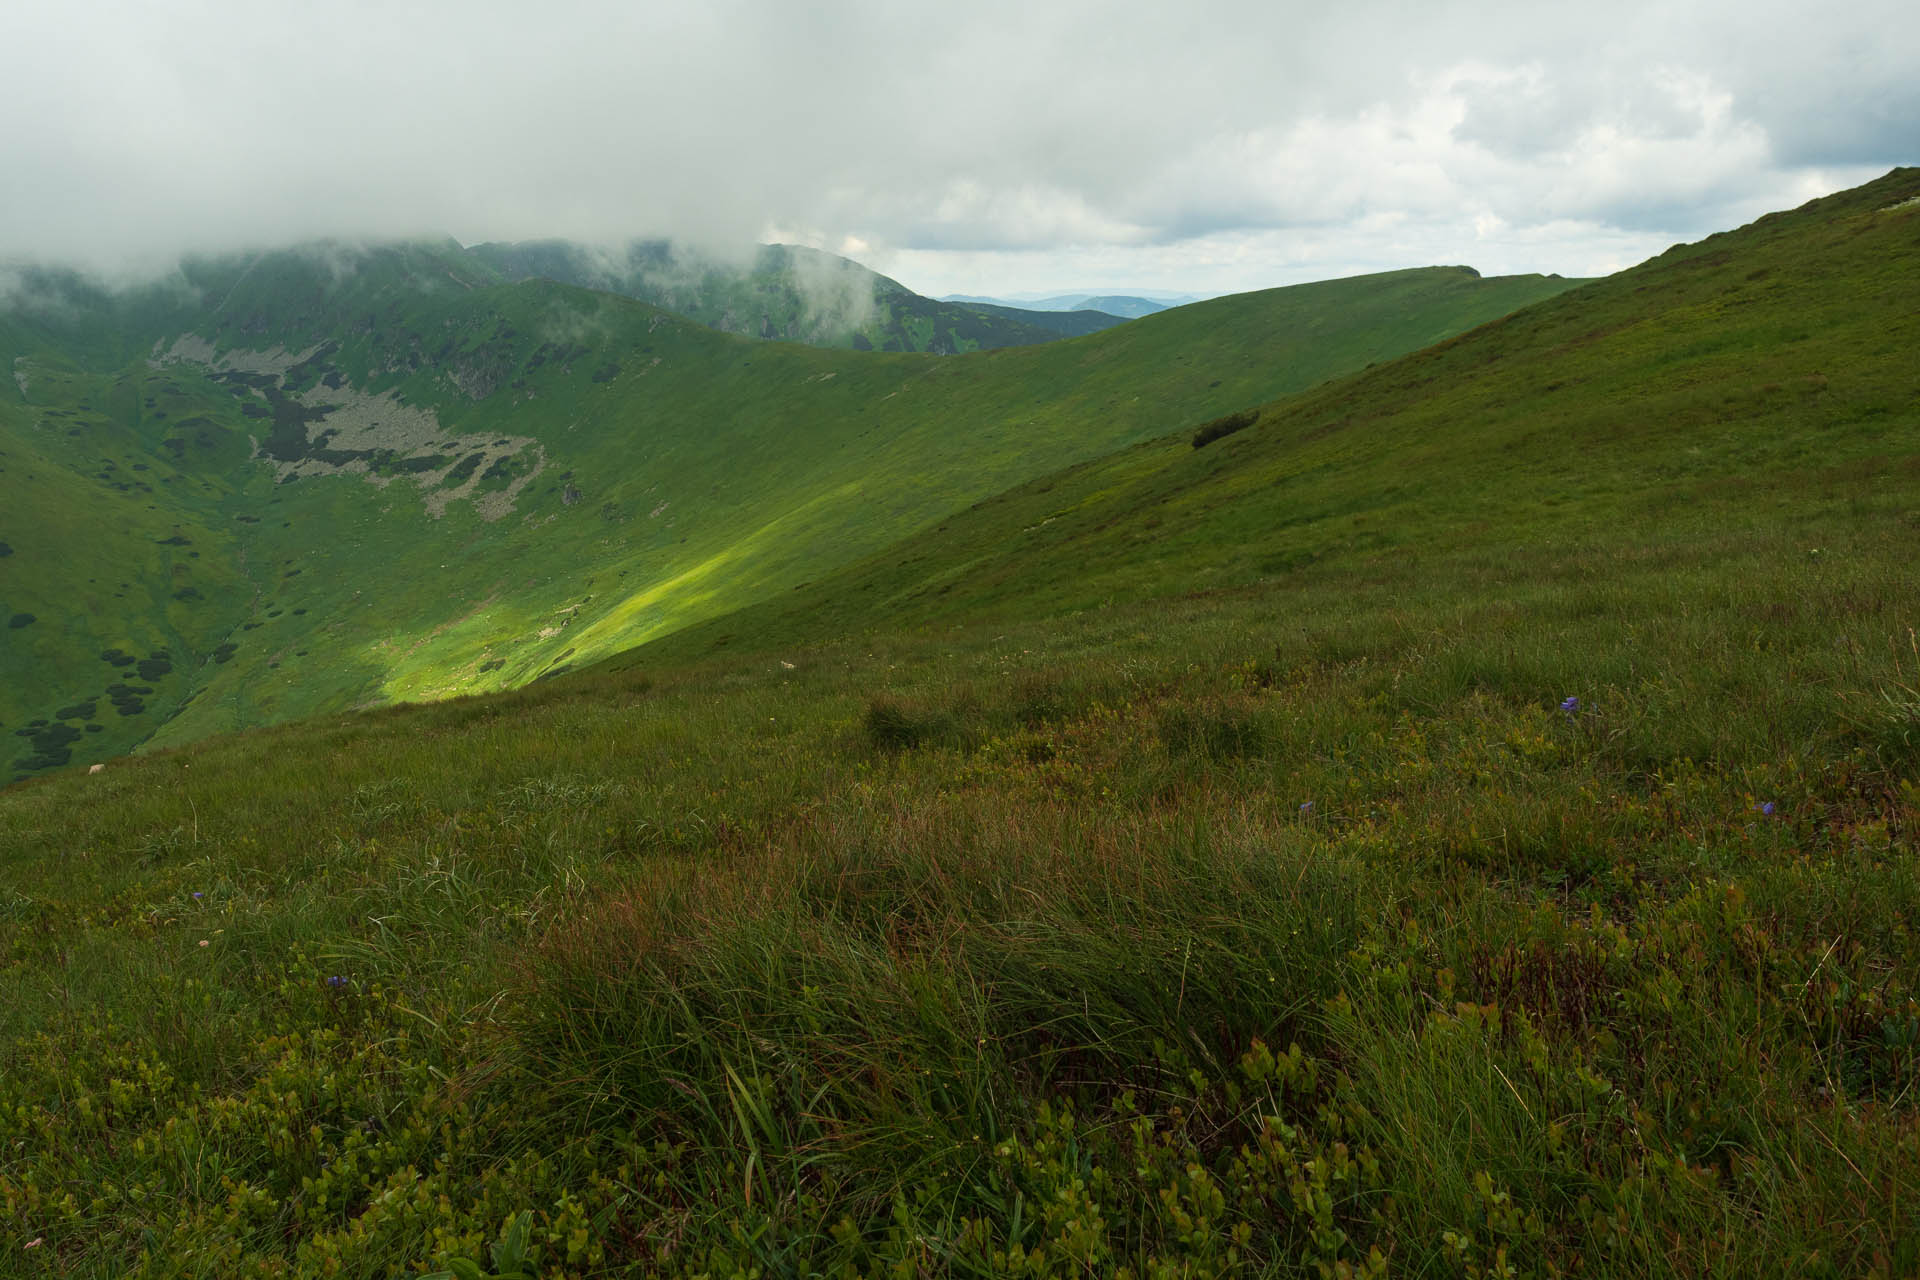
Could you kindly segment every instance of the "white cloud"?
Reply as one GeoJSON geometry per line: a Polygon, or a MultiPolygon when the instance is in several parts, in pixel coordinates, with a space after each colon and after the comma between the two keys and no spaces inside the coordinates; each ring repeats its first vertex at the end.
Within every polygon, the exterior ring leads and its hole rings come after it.
{"type": "Polygon", "coordinates": [[[1058,0],[1043,7],[991,0],[946,9],[869,0],[802,6],[757,0],[678,5],[552,0],[535,7],[490,0],[273,6],[206,0],[188,8],[114,0],[0,9],[0,255],[129,259],[306,237],[450,233],[466,241],[557,236],[604,241],[655,233],[737,244],[779,229],[823,247],[853,245],[916,288],[980,291],[1121,285],[1234,289],[1342,264],[1364,270],[1442,260],[1584,273],[1920,157],[1920,19],[1907,4],[1865,0],[1819,13],[1788,0],[1680,4],[1627,0],[1600,15],[1538,4],[1359,1],[1335,8],[1237,0],[1058,0]]]}

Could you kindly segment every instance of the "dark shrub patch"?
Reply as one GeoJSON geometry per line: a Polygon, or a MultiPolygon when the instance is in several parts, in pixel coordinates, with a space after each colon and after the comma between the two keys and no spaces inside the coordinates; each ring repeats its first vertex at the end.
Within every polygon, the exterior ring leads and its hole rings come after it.
{"type": "Polygon", "coordinates": [[[37,620],[34,614],[22,612],[11,616],[8,626],[12,629],[20,629],[32,624],[37,620]]]}
{"type": "Polygon", "coordinates": [[[474,453],[466,456],[449,472],[443,483],[451,487],[457,487],[473,475],[479,464],[486,456],[482,453],[474,453]]]}
{"type": "Polygon", "coordinates": [[[4,542],[0,542],[0,558],[5,558],[13,554],[13,550],[10,545],[4,542]]]}
{"type": "Polygon", "coordinates": [[[87,733],[96,733],[104,731],[104,727],[100,724],[91,722],[84,725],[84,728],[87,733]]]}
{"type": "Polygon", "coordinates": [[[883,696],[871,699],[863,721],[863,727],[870,746],[882,751],[897,752],[952,739],[957,736],[957,722],[950,713],[912,706],[892,697],[883,696]]]}
{"type": "Polygon", "coordinates": [[[27,738],[34,749],[34,754],[16,759],[14,768],[30,771],[60,767],[71,760],[70,744],[82,738],[82,731],[64,724],[56,723],[39,730],[18,730],[16,735],[27,738]]]}
{"type": "Polygon", "coordinates": [[[482,663],[478,669],[479,673],[485,673],[503,668],[505,664],[504,659],[492,659],[482,663]]]}
{"type": "Polygon", "coordinates": [[[1193,448],[1197,449],[1223,437],[1245,429],[1255,423],[1259,417],[1259,410],[1243,410],[1217,418],[1200,426],[1195,432],[1192,441],[1193,448]]]}
{"type": "Polygon", "coordinates": [[[172,598],[183,603],[195,601],[202,599],[202,595],[196,588],[189,586],[173,593],[172,598]]]}
{"type": "Polygon", "coordinates": [[[150,658],[137,663],[137,670],[142,679],[150,681],[159,679],[172,671],[172,665],[169,660],[162,658],[150,658]]]}
{"type": "Polygon", "coordinates": [[[223,664],[229,661],[237,651],[237,645],[232,642],[225,642],[215,648],[211,656],[215,664],[223,664]]]}
{"type": "Polygon", "coordinates": [[[619,375],[621,367],[617,361],[611,361],[595,370],[591,376],[591,380],[596,383],[607,383],[619,375]]]}
{"type": "Polygon", "coordinates": [[[133,686],[122,683],[118,683],[108,686],[106,693],[118,714],[124,717],[140,714],[145,710],[143,695],[151,694],[154,690],[145,686],[133,686]]]}
{"type": "Polygon", "coordinates": [[[132,656],[117,648],[110,648],[102,651],[100,655],[102,660],[116,667],[125,667],[134,664],[137,660],[132,656]]]}
{"type": "Polygon", "coordinates": [[[97,712],[97,702],[90,699],[57,710],[54,715],[60,720],[92,720],[97,712]]]}
{"type": "Polygon", "coordinates": [[[187,546],[191,545],[191,541],[177,534],[166,539],[157,540],[157,545],[170,546],[187,546]]]}

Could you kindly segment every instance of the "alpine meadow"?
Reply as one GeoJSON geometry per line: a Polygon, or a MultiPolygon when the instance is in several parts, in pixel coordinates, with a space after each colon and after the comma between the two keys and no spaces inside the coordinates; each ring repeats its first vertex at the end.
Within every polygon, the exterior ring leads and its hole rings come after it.
{"type": "Polygon", "coordinates": [[[0,1274],[39,1277],[1373,1277],[1916,1276],[1920,1248],[1920,168],[1905,168],[1591,280],[1427,266],[1233,294],[1131,316],[935,301],[839,256],[785,245],[718,257],[650,239],[610,252],[560,241],[340,240],[196,258],[134,285],[44,266],[13,274],[0,299],[0,1054],[0,1274]]]}

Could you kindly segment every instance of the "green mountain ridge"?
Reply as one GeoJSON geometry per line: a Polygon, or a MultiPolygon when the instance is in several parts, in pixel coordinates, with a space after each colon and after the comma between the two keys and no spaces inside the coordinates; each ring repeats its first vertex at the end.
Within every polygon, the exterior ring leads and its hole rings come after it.
{"type": "Polygon", "coordinates": [[[1125,322],[1126,318],[1095,310],[1050,311],[1024,311],[995,304],[970,302],[961,304],[971,310],[987,315],[1017,320],[1069,337],[1082,336],[1125,322]]]}
{"type": "Polygon", "coordinates": [[[1230,299],[1073,341],[959,357],[843,352],[734,338],[633,300],[542,280],[509,283],[450,241],[375,247],[323,244],[292,252],[186,262],[177,278],[128,296],[81,294],[5,321],[0,352],[15,378],[0,411],[0,484],[8,496],[0,614],[26,620],[0,634],[8,670],[0,728],[25,740],[15,775],[331,709],[511,687],[809,581],[1010,483],[1429,342],[1564,286],[1530,277],[1486,283],[1454,270],[1406,272],[1230,299]],[[157,676],[125,679],[129,660],[157,676]]]}

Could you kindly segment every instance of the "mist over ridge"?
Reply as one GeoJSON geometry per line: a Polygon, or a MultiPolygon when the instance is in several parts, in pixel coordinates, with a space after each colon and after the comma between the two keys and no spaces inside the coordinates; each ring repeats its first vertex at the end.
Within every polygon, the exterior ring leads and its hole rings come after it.
{"type": "Polygon", "coordinates": [[[1376,0],[1326,11],[1218,0],[1182,8],[1069,0],[1039,12],[995,0],[950,13],[856,0],[798,14],[766,0],[736,0],[698,12],[565,0],[539,8],[437,1],[388,11],[364,3],[267,10],[220,0],[185,13],[108,0],[83,6],[12,6],[0,18],[0,108],[22,125],[0,141],[0,256],[151,273],[180,254],[246,251],[316,238],[383,240],[450,232],[465,245],[556,237],[602,245],[653,237],[715,249],[764,242],[805,244],[854,258],[924,294],[1064,292],[1090,283],[1209,295],[1436,262],[1471,261],[1488,273],[1604,274],[1709,231],[1843,187],[1914,158],[1920,30],[1909,5],[1866,0],[1811,20],[1795,3],[1628,4],[1595,39],[1583,13],[1503,3],[1406,8],[1376,0]]]}

